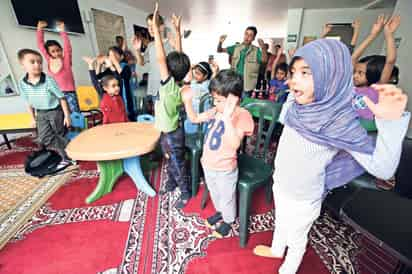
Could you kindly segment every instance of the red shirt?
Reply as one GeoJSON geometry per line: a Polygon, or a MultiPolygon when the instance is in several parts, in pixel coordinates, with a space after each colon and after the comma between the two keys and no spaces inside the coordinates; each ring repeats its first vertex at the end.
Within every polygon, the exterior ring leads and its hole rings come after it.
{"type": "Polygon", "coordinates": [[[103,124],[117,123],[122,122],[128,122],[128,119],[126,113],[125,107],[121,96],[117,95],[111,96],[106,93],[105,93],[100,103],[100,108],[103,114],[103,124]]]}

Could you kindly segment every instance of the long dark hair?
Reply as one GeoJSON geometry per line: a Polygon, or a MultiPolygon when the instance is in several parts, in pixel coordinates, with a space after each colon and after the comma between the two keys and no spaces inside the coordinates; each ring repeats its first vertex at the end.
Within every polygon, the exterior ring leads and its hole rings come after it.
{"type": "Polygon", "coordinates": [[[62,48],[62,47],[58,41],[54,40],[47,40],[44,45],[45,48],[48,54],[49,54],[50,56],[49,47],[54,46],[56,46],[60,48],[61,50],[62,48]]]}

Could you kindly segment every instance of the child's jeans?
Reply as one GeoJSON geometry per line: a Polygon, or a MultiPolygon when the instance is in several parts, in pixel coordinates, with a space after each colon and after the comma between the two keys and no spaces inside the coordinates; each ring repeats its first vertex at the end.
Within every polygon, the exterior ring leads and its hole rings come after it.
{"type": "Polygon", "coordinates": [[[160,140],[161,145],[164,156],[166,160],[167,166],[167,172],[169,180],[166,183],[170,185],[166,187],[168,188],[172,187],[176,185],[180,188],[182,195],[186,198],[190,198],[189,178],[187,174],[185,163],[185,136],[184,131],[182,126],[179,126],[175,131],[167,133],[161,133],[160,140]]]}
{"type": "Polygon", "coordinates": [[[68,106],[71,113],[76,112],[80,112],[80,108],[79,107],[77,95],[75,91],[64,91],[65,98],[68,106]]]}

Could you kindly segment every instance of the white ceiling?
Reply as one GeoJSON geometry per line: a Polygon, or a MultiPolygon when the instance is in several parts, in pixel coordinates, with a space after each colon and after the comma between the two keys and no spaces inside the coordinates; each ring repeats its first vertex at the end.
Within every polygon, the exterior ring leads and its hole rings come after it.
{"type": "MultiPolygon", "coordinates": [[[[183,11],[193,10],[193,7],[202,7],[201,13],[207,13],[211,12],[214,13],[215,8],[223,6],[228,7],[227,14],[232,14],[230,7],[249,6],[250,2],[252,2],[254,10],[265,10],[273,12],[275,9],[287,7],[292,8],[323,9],[350,8],[360,8],[364,7],[373,8],[387,8],[394,7],[397,0],[257,0],[251,1],[247,0],[234,1],[210,0],[158,0],[161,6],[167,9],[174,10],[178,9],[183,11]]],[[[152,11],[154,6],[155,0],[119,0],[123,2],[148,12],[152,11]]]]}
{"type": "MultiPolygon", "coordinates": [[[[219,35],[227,33],[228,37],[224,46],[230,45],[243,39],[243,32],[246,27],[250,25],[255,25],[258,30],[257,38],[262,38],[267,42],[272,38],[285,37],[288,23],[288,9],[293,8],[320,9],[361,8],[372,2],[376,2],[380,5],[389,5],[393,7],[396,0],[159,0],[160,10],[160,14],[169,21],[170,16],[174,13],[183,17],[182,25],[184,29],[191,29],[192,33],[189,39],[185,39],[185,46],[191,57],[198,61],[203,60],[210,54],[215,54],[219,35]]],[[[155,0],[119,0],[124,3],[149,13],[153,11],[155,0]]],[[[217,55],[223,59],[228,57],[217,55]]]]}
{"type": "Polygon", "coordinates": [[[394,7],[397,0],[331,0],[326,0],[328,1],[322,0],[288,0],[288,4],[289,8],[296,8],[319,9],[328,9],[351,8],[389,8],[394,7]]]}
{"type": "MultiPolygon", "coordinates": [[[[196,35],[200,35],[203,32],[212,33],[216,32],[223,33],[231,33],[234,29],[239,31],[236,35],[241,34],[248,25],[255,25],[258,29],[258,36],[263,37],[284,37],[287,24],[287,9],[292,8],[323,9],[356,8],[364,8],[371,4],[370,8],[375,8],[394,7],[396,0],[159,0],[160,10],[160,14],[168,18],[174,13],[183,16],[183,25],[185,29],[194,27],[196,35]]],[[[150,13],[153,9],[155,0],[119,0],[125,3],[150,13]]]]}
{"type": "MultiPolygon", "coordinates": [[[[161,0],[159,2],[160,10],[160,14],[168,18],[174,13],[183,16],[183,24],[184,28],[196,28],[196,35],[201,31],[208,32],[228,32],[235,27],[241,29],[241,33],[249,25],[256,25],[261,35],[265,35],[264,29],[269,29],[274,30],[281,29],[285,29],[287,22],[287,2],[280,0],[240,0],[224,0],[161,0]]],[[[152,12],[154,5],[154,1],[130,0],[121,0],[123,2],[148,12],[152,12]]],[[[284,33],[277,34],[272,31],[271,35],[282,36],[284,33]]]]}

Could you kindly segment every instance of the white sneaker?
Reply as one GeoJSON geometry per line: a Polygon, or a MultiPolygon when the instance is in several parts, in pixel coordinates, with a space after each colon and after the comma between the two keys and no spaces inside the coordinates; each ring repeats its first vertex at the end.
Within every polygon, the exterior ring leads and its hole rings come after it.
{"type": "Polygon", "coordinates": [[[56,170],[60,170],[65,168],[73,164],[72,163],[70,160],[63,160],[57,165],[56,170]]]}

